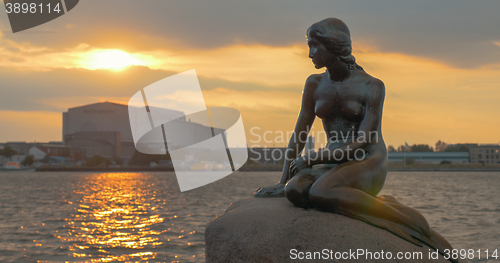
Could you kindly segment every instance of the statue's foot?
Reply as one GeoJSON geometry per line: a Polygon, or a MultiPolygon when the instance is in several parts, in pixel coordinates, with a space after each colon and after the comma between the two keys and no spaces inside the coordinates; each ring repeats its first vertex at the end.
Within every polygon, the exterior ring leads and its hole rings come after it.
{"type": "Polygon", "coordinates": [[[284,189],[285,185],[286,184],[278,184],[274,185],[265,187],[261,187],[256,190],[254,194],[254,197],[285,197],[284,189]]]}

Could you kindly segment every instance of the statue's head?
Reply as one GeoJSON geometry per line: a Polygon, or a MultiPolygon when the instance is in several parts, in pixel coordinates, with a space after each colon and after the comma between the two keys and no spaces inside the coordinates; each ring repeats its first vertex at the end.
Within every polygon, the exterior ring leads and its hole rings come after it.
{"type": "MultiPolygon", "coordinates": [[[[307,33],[308,43],[317,41],[330,53],[348,65],[355,65],[355,58],[351,55],[352,49],[349,29],[345,23],[339,19],[335,18],[327,18],[316,23],[307,29],[307,33]]],[[[326,66],[325,64],[320,66],[326,66]]]]}

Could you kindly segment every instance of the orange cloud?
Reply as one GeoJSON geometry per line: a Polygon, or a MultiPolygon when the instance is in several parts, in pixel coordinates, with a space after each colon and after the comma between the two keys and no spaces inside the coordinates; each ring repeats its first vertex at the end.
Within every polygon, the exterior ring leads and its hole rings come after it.
{"type": "MultiPolygon", "coordinates": [[[[253,45],[248,46],[240,45],[236,45],[206,50],[179,50],[170,52],[171,56],[163,56],[161,52],[156,54],[155,57],[165,57],[165,62],[157,67],[166,70],[183,71],[195,68],[200,76],[213,77],[233,81],[249,82],[272,86],[278,86],[295,85],[302,86],[308,75],[317,71],[313,68],[310,60],[307,56],[307,48],[300,46],[270,47],[271,46],[253,45]]],[[[146,52],[144,54],[153,54],[146,52]]]]}
{"type": "MultiPolygon", "coordinates": [[[[358,62],[369,74],[384,81],[387,88],[383,122],[383,131],[387,144],[399,145],[405,142],[434,144],[438,139],[449,143],[466,142],[493,143],[499,141],[500,127],[497,115],[500,109],[500,76],[500,64],[491,65],[473,69],[460,69],[429,59],[395,53],[383,53],[364,43],[354,43],[354,53],[358,62]]],[[[308,75],[324,71],[315,69],[307,56],[307,47],[303,45],[276,47],[257,45],[234,45],[207,50],[198,49],[180,50],[169,49],[128,53],[124,52],[129,64],[137,63],[151,68],[179,72],[195,68],[199,76],[240,82],[255,83],[269,87],[268,91],[231,90],[229,86],[203,92],[209,106],[230,106],[241,110],[247,131],[252,127],[261,127],[263,131],[288,131],[293,129],[301,103],[300,89],[308,75]],[[297,87],[297,90],[286,90],[287,86],[297,87]]],[[[58,51],[3,39],[0,35],[0,67],[10,67],[22,69],[42,71],[57,68],[81,68],[92,69],[99,68],[99,62],[92,65],[92,55],[109,52],[114,49],[102,49],[83,44],[68,50],[58,51]]],[[[62,102],[61,99],[46,99],[41,102],[66,108],[104,100],[126,102],[127,98],[69,97],[62,102]]],[[[52,129],[54,125],[61,125],[60,114],[56,123],[53,119],[55,115],[39,115],[49,121],[38,123],[52,129]]],[[[33,119],[31,115],[19,114],[17,119],[9,119],[9,123],[14,127],[25,127],[21,118],[33,119]]],[[[32,135],[24,138],[38,138],[38,131],[32,131],[32,135]]],[[[3,119],[5,114],[16,115],[12,112],[0,112],[3,119]]],[[[319,120],[314,130],[322,130],[319,120]]],[[[55,133],[60,137],[60,127],[55,133]]],[[[287,145],[280,142],[276,146],[287,145]]],[[[19,136],[13,133],[11,137],[19,136]]]]}
{"type": "Polygon", "coordinates": [[[2,39],[0,35],[0,54],[4,59],[0,60],[0,67],[18,68],[22,70],[45,71],[57,68],[107,69],[118,70],[133,65],[147,66],[152,69],[159,69],[179,72],[196,69],[199,76],[223,79],[233,81],[240,81],[256,83],[273,86],[296,85],[302,85],[308,74],[316,72],[307,56],[307,48],[300,46],[272,47],[259,45],[237,45],[205,50],[198,49],[182,50],[171,50],[167,49],[132,53],[117,49],[104,49],[90,46],[84,43],[72,48],[60,51],[42,47],[34,47],[27,44],[21,44],[8,40],[2,39]]]}
{"type": "Polygon", "coordinates": [[[496,114],[500,109],[500,105],[496,102],[500,100],[500,69],[494,65],[475,69],[457,69],[435,61],[400,54],[362,53],[357,55],[358,60],[368,73],[383,80],[386,86],[386,100],[384,109],[383,130],[387,142],[396,145],[402,144],[406,141],[410,143],[427,143],[432,145],[440,139],[451,143],[464,142],[495,143],[499,141],[500,125],[496,114]]]}
{"type": "Polygon", "coordinates": [[[99,102],[104,102],[108,101],[122,104],[126,105],[130,99],[129,97],[111,97],[89,96],[69,96],[62,99],[60,97],[56,98],[47,98],[39,99],[38,102],[58,108],[66,110],[66,109],[99,102]]]}
{"type": "MultiPolygon", "coordinates": [[[[458,69],[432,60],[400,54],[382,53],[365,46],[360,50],[355,50],[358,63],[363,66],[368,73],[384,81],[386,88],[386,97],[383,121],[383,132],[387,144],[399,145],[405,143],[426,143],[432,145],[440,139],[451,143],[465,142],[494,143],[499,142],[500,124],[496,115],[500,108],[500,91],[498,87],[500,83],[500,69],[494,65],[476,69],[458,69]]],[[[255,92],[235,91],[224,89],[218,89],[204,93],[206,100],[217,106],[231,106],[241,110],[248,131],[251,127],[262,127],[262,131],[286,131],[293,130],[300,106],[301,98],[300,94],[291,92],[280,92],[275,90],[255,92]]],[[[319,119],[312,130],[316,132],[323,130],[319,119]]],[[[286,146],[285,142],[279,146],[286,146]]]]}

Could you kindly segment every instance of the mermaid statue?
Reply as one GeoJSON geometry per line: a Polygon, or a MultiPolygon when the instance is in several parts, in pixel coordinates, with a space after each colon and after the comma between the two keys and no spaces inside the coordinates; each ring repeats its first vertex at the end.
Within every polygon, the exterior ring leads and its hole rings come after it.
{"type": "Polygon", "coordinates": [[[357,64],[353,55],[349,30],[345,23],[336,18],[328,18],[312,25],[307,31],[307,43],[309,47],[309,56],[317,70],[326,66],[326,72],[309,76],[305,84],[300,111],[293,134],[289,142],[280,182],[276,185],[260,188],[255,193],[255,197],[285,197],[297,207],[310,208],[340,214],[367,222],[367,223],[386,230],[418,246],[425,244],[443,253],[445,249],[452,249],[451,245],[441,236],[430,228],[425,218],[417,211],[400,203],[392,196],[377,196],[384,184],[387,172],[387,149],[381,133],[381,124],[385,91],[384,83],[366,73],[362,67],[357,64]],[[301,155],[311,127],[316,117],[321,119],[328,141],[326,147],[322,150],[301,155]]]}

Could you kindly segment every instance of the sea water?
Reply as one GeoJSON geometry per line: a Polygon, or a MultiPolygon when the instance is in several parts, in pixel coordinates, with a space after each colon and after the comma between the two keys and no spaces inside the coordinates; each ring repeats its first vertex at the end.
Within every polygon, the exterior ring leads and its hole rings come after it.
{"type": "MultiPolygon", "coordinates": [[[[173,173],[98,173],[78,172],[66,173],[2,172],[0,176],[0,262],[104,262],[127,261],[172,262],[204,262],[204,235],[205,225],[214,218],[223,213],[230,203],[251,197],[257,187],[274,184],[279,180],[280,172],[238,172],[204,187],[181,193],[173,173]]],[[[500,253],[500,172],[389,172],[382,194],[391,194],[404,204],[415,208],[425,216],[431,227],[447,239],[455,249],[481,249],[482,259],[469,260],[473,262],[500,262],[500,258],[492,259],[491,254],[495,249],[500,253]],[[490,260],[483,259],[486,248],[490,254],[490,260]]]]}

